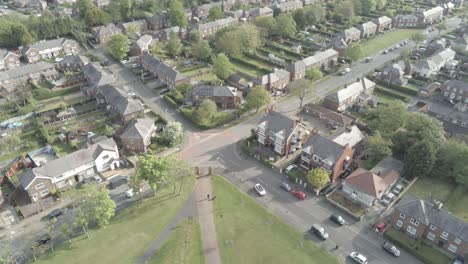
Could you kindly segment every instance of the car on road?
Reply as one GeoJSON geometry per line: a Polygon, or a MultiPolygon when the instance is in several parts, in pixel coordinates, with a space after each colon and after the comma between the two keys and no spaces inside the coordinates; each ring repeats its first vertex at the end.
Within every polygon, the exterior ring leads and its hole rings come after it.
{"type": "Polygon", "coordinates": [[[62,215],[64,214],[64,210],[59,208],[60,209],[56,209],[50,212],[47,216],[47,220],[51,220],[55,218],[57,218],[62,215]]]}
{"type": "Polygon", "coordinates": [[[335,214],[334,214],[330,216],[330,219],[334,222],[342,226],[346,224],[346,222],[343,218],[342,216],[335,214]]]}
{"type": "Polygon", "coordinates": [[[347,67],[349,68],[345,68],[344,71],[347,73],[351,72],[351,68],[347,67]]]}
{"type": "Polygon", "coordinates": [[[160,95],[163,95],[169,92],[171,90],[167,89],[163,89],[162,91],[161,89],[160,95]]]}
{"type": "Polygon", "coordinates": [[[51,237],[47,234],[42,234],[36,241],[37,245],[44,245],[48,243],[51,239],[51,237]]]}
{"type": "Polygon", "coordinates": [[[388,50],[384,50],[383,49],[382,54],[387,54],[388,52],[388,50]]]}
{"type": "Polygon", "coordinates": [[[293,190],[291,193],[297,198],[300,200],[304,200],[306,196],[306,195],[303,191],[299,190],[293,190]]]}
{"type": "Polygon", "coordinates": [[[132,189],[130,189],[125,192],[125,193],[127,197],[128,198],[132,198],[134,195],[134,190],[132,189]]]}
{"type": "Polygon", "coordinates": [[[398,184],[393,188],[392,193],[396,195],[399,195],[400,193],[403,189],[403,185],[399,184],[398,184]]]}
{"type": "Polygon", "coordinates": [[[118,175],[109,179],[109,188],[111,189],[115,189],[122,185],[126,184],[128,181],[128,176],[124,176],[118,175]]]}
{"type": "Polygon", "coordinates": [[[387,224],[384,222],[379,222],[376,224],[375,225],[376,232],[384,233],[383,232],[385,231],[387,224]]]}
{"type": "Polygon", "coordinates": [[[372,61],[372,57],[367,57],[365,60],[366,63],[368,63],[372,61]]]}
{"type": "Polygon", "coordinates": [[[282,182],[280,185],[281,188],[289,192],[293,189],[292,188],[287,182],[282,182]]]}
{"type": "Polygon", "coordinates": [[[394,245],[388,242],[384,242],[382,245],[383,250],[384,249],[393,255],[393,256],[398,257],[400,256],[400,250],[394,245]]]}
{"type": "Polygon", "coordinates": [[[288,173],[292,171],[297,169],[297,165],[293,164],[289,165],[285,170],[286,173],[288,173]]]}
{"type": "Polygon", "coordinates": [[[328,239],[329,235],[322,226],[321,226],[317,224],[313,224],[310,230],[310,232],[311,232],[317,235],[320,239],[324,240],[328,239]]]}
{"type": "Polygon", "coordinates": [[[384,195],[381,200],[382,204],[385,204],[383,205],[388,206],[394,199],[396,197],[395,194],[391,193],[387,193],[389,194],[384,195]]]}
{"type": "Polygon", "coordinates": [[[256,183],[254,186],[255,191],[261,196],[262,196],[266,195],[266,191],[260,183],[256,183]]]}
{"type": "Polygon", "coordinates": [[[363,255],[357,252],[351,252],[349,256],[355,263],[362,264],[367,264],[368,262],[367,258],[363,255]]]}
{"type": "Polygon", "coordinates": [[[331,184],[328,184],[318,192],[320,193],[318,194],[322,195],[326,195],[333,191],[334,187],[333,184],[329,183],[331,184]]]}

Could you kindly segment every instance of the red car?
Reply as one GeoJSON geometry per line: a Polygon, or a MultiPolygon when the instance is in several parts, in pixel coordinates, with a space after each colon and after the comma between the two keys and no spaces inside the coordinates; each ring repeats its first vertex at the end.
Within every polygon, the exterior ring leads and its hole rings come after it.
{"type": "Polygon", "coordinates": [[[291,193],[297,198],[300,200],[304,200],[306,195],[303,191],[297,190],[293,190],[291,193]]]}
{"type": "Polygon", "coordinates": [[[386,227],[386,223],[382,222],[380,222],[376,224],[375,227],[376,231],[382,233],[384,232],[386,227]]]}

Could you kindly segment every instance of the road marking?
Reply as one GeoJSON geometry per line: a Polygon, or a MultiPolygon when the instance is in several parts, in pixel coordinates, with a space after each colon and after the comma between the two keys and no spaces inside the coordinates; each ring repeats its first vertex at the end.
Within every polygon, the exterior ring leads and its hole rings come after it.
{"type": "Polygon", "coordinates": [[[367,253],[369,255],[373,256],[378,259],[384,263],[388,264],[388,262],[387,262],[375,254],[374,254],[368,250],[367,249],[367,248],[363,246],[356,242],[352,242],[355,244],[359,247],[363,249],[363,251],[367,253]]]}

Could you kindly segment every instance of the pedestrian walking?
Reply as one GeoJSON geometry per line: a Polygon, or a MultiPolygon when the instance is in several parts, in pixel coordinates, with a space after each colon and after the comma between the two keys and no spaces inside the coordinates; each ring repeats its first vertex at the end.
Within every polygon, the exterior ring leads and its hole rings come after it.
{"type": "Polygon", "coordinates": [[[210,200],[210,194],[207,194],[207,200],[210,200]]]}
{"type": "Polygon", "coordinates": [[[335,249],[338,250],[339,249],[339,245],[336,245],[335,249]]]}

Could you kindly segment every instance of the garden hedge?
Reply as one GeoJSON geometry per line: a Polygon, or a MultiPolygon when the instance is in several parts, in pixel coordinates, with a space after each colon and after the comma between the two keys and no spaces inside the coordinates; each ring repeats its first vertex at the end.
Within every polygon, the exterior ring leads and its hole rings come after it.
{"type": "Polygon", "coordinates": [[[415,96],[417,95],[419,91],[406,87],[390,83],[388,83],[384,81],[378,81],[377,83],[381,85],[398,91],[404,93],[415,96]]]}
{"type": "Polygon", "coordinates": [[[382,87],[377,87],[379,86],[375,87],[375,91],[379,93],[381,93],[395,98],[403,101],[407,103],[411,100],[409,97],[396,93],[390,90],[386,89],[382,87]]]}

